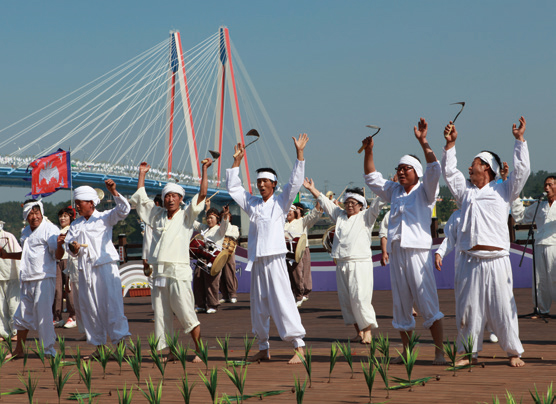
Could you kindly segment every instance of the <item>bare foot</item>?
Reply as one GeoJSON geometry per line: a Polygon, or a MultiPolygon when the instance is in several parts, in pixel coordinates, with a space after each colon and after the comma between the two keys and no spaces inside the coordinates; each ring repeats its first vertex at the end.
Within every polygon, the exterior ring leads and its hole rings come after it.
{"type": "Polygon", "coordinates": [[[372,342],[372,335],[370,330],[368,330],[361,333],[363,334],[360,341],[361,344],[371,344],[372,342]]]}
{"type": "Polygon", "coordinates": [[[516,356],[511,356],[513,357],[509,357],[509,365],[512,367],[521,367],[525,366],[525,363],[520,357],[516,356]]]}
{"type": "Polygon", "coordinates": [[[304,357],[304,351],[303,347],[297,347],[299,348],[295,348],[296,353],[293,356],[288,362],[288,364],[301,364],[302,362],[301,358],[299,357],[297,353],[304,357]]]}
{"type": "Polygon", "coordinates": [[[202,362],[201,358],[197,355],[195,355],[195,356],[191,362],[194,363],[200,363],[202,362]]]}
{"type": "Polygon", "coordinates": [[[264,350],[261,350],[256,354],[248,358],[248,361],[251,362],[266,361],[270,360],[271,357],[268,349],[264,350]]]}
{"type": "Polygon", "coordinates": [[[412,316],[414,317],[418,317],[418,313],[413,307],[412,309],[412,316]]]}
{"type": "Polygon", "coordinates": [[[440,365],[444,366],[447,365],[447,362],[443,354],[444,353],[436,353],[435,357],[432,363],[434,364],[432,365],[440,365]]]}
{"type": "MultiPolygon", "coordinates": [[[[455,363],[455,365],[456,367],[469,365],[469,361],[468,358],[464,358],[459,360],[455,363]]],[[[473,358],[472,361],[472,365],[476,365],[478,364],[478,360],[477,358],[473,358]]]]}
{"type": "Polygon", "coordinates": [[[23,351],[17,351],[17,350],[12,353],[8,353],[5,358],[6,361],[11,359],[14,360],[18,359],[23,355],[23,351]]]}
{"type": "Polygon", "coordinates": [[[163,363],[168,363],[170,362],[175,363],[176,361],[176,360],[175,356],[171,353],[169,353],[166,357],[162,359],[163,363]]]}

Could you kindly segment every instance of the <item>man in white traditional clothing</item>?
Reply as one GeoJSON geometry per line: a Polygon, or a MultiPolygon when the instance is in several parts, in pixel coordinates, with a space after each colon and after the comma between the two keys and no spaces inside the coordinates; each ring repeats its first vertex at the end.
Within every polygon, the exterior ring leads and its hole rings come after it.
{"type": "Polygon", "coordinates": [[[380,198],[375,198],[368,207],[363,191],[357,188],[346,189],[343,200],[344,210],[338,206],[315,188],[313,180],[306,179],[304,185],[313,195],[336,225],[331,255],[336,262],[336,276],[338,296],[343,318],[346,325],[354,325],[356,332],[356,337],[351,341],[369,345],[372,341],[371,329],[378,327],[375,311],[372,305],[373,283],[373,268],[371,244],[373,228],[377,217],[384,203],[380,198]]]}
{"type": "MultiPolygon", "coordinates": [[[[159,339],[158,349],[162,350],[168,346],[165,336],[174,336],[173,317],[174,312],[184,328],[185,333],[190,333],[195,345],[195,349],[198,353],[201,334],[200,324],[194,309],[194,296],[191,284],[192,280],[188,244],[193,234],[193,224],[197,217],[204,209],[208,186],[207,170],[213,162],[211,158],[203,160],[201,184],[199,194],[195,195],[185,209],[181,209],[185,192],[184,188],[175,183],[168,182],[162,190],[163,207],[157,207],[147,195],[145,188],[145,177],[151,166],[144,162],[140,164],[137,190],[130,200],[135,205],[140,218],[153,229],[150,255],[153,261],[153,286],[155,325],[155,337],[159,339]]],[[[196,355],[192,362],[201,362],[200,358],[196,355]]],[[[168,359],[173,361],[173,356],[170,352],[168,359]]]]}
{"type": "MultiPolygon", "coordinates": [[[[230,253],[227,261],[222,271],[219,290],[222,295],[222,297],[219,302],[221,303],[230,303],[234,304],[237,303],[237,298],[238,280],[236,275],[236,271],[235,248],[230,253]]],[[[229,240],[228,242],[236,243],[234,244],[237,245],[240,235],[238,226],[232,225],[231,222],[231,215],[228,209],[221,211],[221,221],[225,217],[229,217],[229,225],[225,235],[229,240]]]]}
{"type": "MultiPolygon", "coordinates": [[[[14,316],[19,304],[20,286],[19,276],[20,270],[20,265],[19,260],[11,259],[0,259],[0,340],[10,338],[15,341],[17,332],[14,327],[14,316]]],[[[0,248],[9,253],[21,253],[21,248],[15,236],[3,229],[5,222],[0,220],[0,248]]]]}
{"type": "Polygon", "coordinates": [[[107,189],[113,196],[117,207],[100,213],[95,207],[101,202],[96,192],[91,186],[82,186],[74,189],[74,198],[77,211],[81,216],[71,223],[70,228],[65,237],[65,242],[71,255],[77,257],[79,276],[79,308],[83,325],[88,343],[99,347],[106,344],[106,336],[108,335],[113,344],[125,343],[125,338],[130,335],[127,319],[124,312],[121,281],[118,267],[119,255],[112,241],[113,226],[127,217],[130,211],[130,206],[127,200],[117,192],[115,182],[110,179],[105,181],[107,189]]]}
{"type": "MultiPolygon", "coordinates": [[[[408,155],[403,156],[396,167],[398,182],[385,180],[380,172],[376,171],[373,154],[373,138],[367,137],[363,142],[365,149],[364,171],[366,183],[373,192],[391,204],[388,232],[388,250],[390,262],[390,273],[393,301],[393,325],[400,333],[405,350],[409,341],[409,333],[415,329],[415,319],[413,315],[414,306],[424,319],[423,327],[430,329],[435,347],[435,357],[432,364],[442,365],[446,363],[443,352],[443,329],[442,320],[444,316],[439,307],[433,260],[431,253],[432,241],[430,230],[433,209],[439,192],[440,165],[426,138],[429,124],[422,118],[414,129],[414,133],[424,152],[427,164],[426,172],[416,156],[408,155]]],[[[395,362],[400,362],[402,358],[397,358],[395,362]]]]}
{"type": "MultiPolygon", "coordinates": [[[[463,353],[463,344],[470,336],[473,340],[473,363],[477,363],[477,356],[482,347],[482,337],[486,321],[499,339],[500,346],[508,355],[510,367],[520,367],[526,364],[520,359],[524,350],[519,337],[517,310],[513,293],[511,266],[509,255],[510,242],[507,223],[511,202],[518,197],[530,173],[530,166],[528,148],[524,135],[527,121],[521,116],[519,127],[513,125],[512,133],[515,138],[514,149],[514,170],[506,181],[498,183],[496,179],[500,177],[501,160],[492,152],[484,151],[476,155],[469,170],[469,181],[457,168],[455,144],[458,133],[451,121],[444,129],[446,144],[443,152],[442,169],[445,180],[461,209],[460,237],[457,249],[462,252],[459,256],[458,265],[459,280],[456,292],[456,322],[458,326],[458,350],[463,353]]],[[[457,365],[469,364],[468,358],[459,361],[457,365]]]]}
{"type": "Polygon", "coordinates": [[[23,218],[29,223],[22,232],[21,241],[23,248],[21,252],[13,252],[9,253],[2,249],[0,258],[21,260],[20,271],[20,303],[14,318],[14,326],[17,331],[17,344],[15,350],[7,357],[17,357],[23,355],[23,344],[26,340],[29,330],[36,330],[43,345],[45,354],[55,356],[56,352],[54,347],[56,335],[54,331],[52,308],[56,284],[56,261],[64,256],[63,239],[58,228],[45,217],[42,201],[29,200],[23,203],[23,218]]]}
{"type": "MultiPolygon", "coordinates": [[[[309,295],[312,290],[311,263],[311,257],[308,237],[305,244],[303,256],[299,263],[288,259],[287,262],[290,281],[297,307],[301,307],[302,303],[309,299],[309,295]]],[[[308,236],[308,230],[316,224],[322,215],[323,211],[317,201],[317,206],[304,216],[298,205],[293,205],[288,212],[284,229],[286,239],[291,240],[302,235],[308,236]]]]}
{"type": "MultiPolygon", "coordinates": [[[[208,314],[215,314],[219,305],[219,291],[221,272],[220,270],[215,276],[211,275],[211,268],[202,268],[203,263],[198,261],[195,270],[193,288],[197,312],[205,312],[208,314]]],[[[229,226],[229,220],[226,214],[221,222],[220,213],[216,208],[208,208],[206,211],[206,224],[194,221],[193,226],[194,230],[199,232],[203,237],[206,245],[213,243],[221,250],[223,241],[229,226]]]]}
{"type": "Polygon", "coordinates": [[[257,336],[260,351],[249,360],[270,360],[269,340],[270,317],[272,317],[282,340],[292,342],[296,352],[288,363],[298,365],[301,361],[297,354],[304,355],[304,341],[305,331],[291,289],[285,259],[287,251],[283,229],[287,213],[303,182],[305,161],[304,160],[304,149],[309,139],[305,132],[297,139],[293,138],[298,156],[289,181],[283,188],[281,195],[274,195],[277,184],[277,176],[274,170],[267,168],[257,170],[257,187],[260,193],[260,197],[253,196],[243,188],[239,175],[239,167],[245,154],[244,146],[240,144],[235,146],[234,162],[231,169],[227,169],[227,188],[230,195],[249,217],[250,222],[248,240],[248,259],[247,272],[252,270],[250,296],[253,333],[257,336]]]}
{"type": "MultiPolygon", "coordinates": [[[[546,194],[546,201],[539,201],[538,211],[535,220],[537,231],[535,237],[535,256],[537,295],[535,299],[535,288],[532,289],[533,301],[541,316],[548,316],[553,302],[556,301],[556,204],[553,203],[556,199],[556,176],[548,176],[544,182],[544,190],[546,194]]],[[[536,203],[524,208],[522,200],[518,198],[512,204],[511,212],[514,219],[517,223],[531,223],[537,208],[536,203]]]]}

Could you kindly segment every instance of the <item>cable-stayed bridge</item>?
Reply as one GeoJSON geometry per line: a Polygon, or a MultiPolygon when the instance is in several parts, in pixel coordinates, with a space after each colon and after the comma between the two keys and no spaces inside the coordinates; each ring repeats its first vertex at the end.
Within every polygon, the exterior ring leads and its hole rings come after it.
{"type": "Polygon", "coordinates": [[[256,192],[255,182],[250,177],[250,167],[274,167],[278,173],[279,184],[288,180],[292,164],[291,134],[279,136],[230,38],[228,28],[220,27],[218,31],[200,43],[184,52],[179,31],[172,31],[168,38],[70,93],[0,130],[0,185],[30,187],[26,170],[29,163],[38,157],[49,154],[60,148],[71,151],[73,187],[85,184],[103,188],[104,179],[113,178],[124,195],[135,191],[138,166],[143,160],[153,166],[147,177],[146,186],[149,194],[159,193],[168,180],[184,186],[187,198],[198,192],[201,160],[210,156],[209,149],[222,154],[209,170],[209,196],[219,190],[213,201],[224,203],[231,199],[223,187],[224,170],[232,164],[233,144],[245,142],[244,133],[255,127],[261,135],[260,140],[248,149],[240,170],[245,188],[256,192]],[[283,145],[287,142],[289,154],[283,145]]]}

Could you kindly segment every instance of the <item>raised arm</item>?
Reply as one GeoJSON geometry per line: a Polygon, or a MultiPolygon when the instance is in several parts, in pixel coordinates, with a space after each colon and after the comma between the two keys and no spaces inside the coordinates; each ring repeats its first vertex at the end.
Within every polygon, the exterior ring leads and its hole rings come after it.
{"type": "Polygon", "coordinates": [[[298,139],[295,139],[295,137],[291,137],[294,141],[296,149],[297,159],[297,160],[302,161],[304,161],[304,149],[309,140],[308,134],[304,133],[299,135],[298,139]]]}
{"type": "Polygon", "coordinates": [[[110,225],[114,225],[121,220],[125,219],[130,212],[131,208],[129,203],[126,198],[120,195],[116,189],[116,183],[111,179],[106,179],[105,184],[107,189],[112,195],[117,206],[110,211],[108,221],[110,225]]]}
{"type": "Polygon", "coordinates": [[[377,171],[374,162],[374,158],[373,153],[374,143],[373,138],[370,136],[366,138],[362,142],[365,147],[364,164],[364,171],[365,175],[377,171]]]}
{"type": "Polygon", "coordinates": [[[508,180],[503,184],[507,184],[510,188],[509,198],[510,202],[518,198],[530,174],[530,160],[527,142],[525,141],[524,136],[526,125],[526,121],[522,115],[519,120],[520,124],[517,128],[515,123],[513,125],[512,132],[515,139],[513,162],[514,169],[509,176],[508,180]]]}
{"type": "Polygon", "coordinates": [[[444,135],[446,139],[446,144],[443,153],[442,161],[441,163],[442,173],[449,189],[459,203],[461,203],[467,187],[465,176],[457,168],[457,162],[455,144],[458,133],[456,128],[451,121],[444,129],[444,135]]]}
{"type": "Polygon", "coordinates": [[[415,136],[419,142],[423,150],[425,157],[427,163],[431,163],[437,161],[437,159],[428,142],[426,138],[428,130],[428,124],[424,118],[420,118],[419,123],[418,121],[418,126],[414,126],[414,132],[415,136]]]}
{"type": "Polygon", "coordinates": [[[211,165],[213,161],[211,158],[207,158],[202,161],[202,173],[200,189],[199,196],[197,200],[197,204],[199,204],[205,200],[207,194],[208,186],[208,181],[207,170],[211,165]]]}
{"type": "Polygon", "coordinates": [[[243,210],[248,213],[249,206],[248,201],[251,195],[243,188],[239,175],[239,167],[244,156],[244,147],[239,143],[234,146],[234,151],[238,154],[234,156],[234,161],[232,167],[226,170],[227,179],[226,184],[227,189],[230,195],[239,206],[243,210]]]}
{"type": "Polygon", "coordinates": [[[145,182],[146,174],[150,169],[152,167],[145,162],[142,162],[139,167],[138,180],[137,189],[139,189],[145,187],[145,182]]]}

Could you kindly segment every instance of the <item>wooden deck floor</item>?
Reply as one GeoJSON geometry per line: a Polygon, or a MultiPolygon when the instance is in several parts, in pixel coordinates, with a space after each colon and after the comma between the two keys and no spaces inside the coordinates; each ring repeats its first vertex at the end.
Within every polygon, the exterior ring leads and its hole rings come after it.
{"type": "MultiPolygon", "coordinates": [[[[485,342],[479,361],[485,365],[473,368],[471,372],[460,370],[455,377],[443,367],[432,366],[433,348],[430,334],[422,328],[422,319],[418,318],[417,332],[421,334],[418,360],[414,370],[413,378],[434,376],[425,386],[389,392],[389,400],[382,380],[377,373],[372,397],[374,402],[405,403],[462,403],[493,402],[492,397],[497,396],[503,401],[507,389],[517,398],[523,397],[524,402],[532,402],[529,393],[536,385],[543,394],[556,375],[556,319],[552,318],[547,324],[543,320],[520,319],[520,335],[525,348],[526,367],[518,369],[510,368],[503,352],[498,345],[485,342]]],[[[307,332],[306,342],[313,352],[313,386],[306,390],[304,403],[364,403],[370,401],[360,362],[366,358],[366,347],[354,343],[354,378],[345,359],[340,358],[332,374],[332,383],[328,382],[330,344],[337,340],[345,340],[354,335],[353,327],[344,326],[335,291],[314,293],[301,309],[302,320],[307,332]]],[[[200,315],[203,337],[209,344],[209,368],[218,367],[218,396],[235,394],[235,388],[221,369],[224,365],[223,354],[215,339],[230,334],[231,358],[238,359],[243,355],[243,337],[250,332],[249,295],[240,295],[238,304],[226,304],[214,315],[200,315]]],[[[286,390],[282,394],[262,399],[267,403],[296,403],[293,391],[294,377],[305,379],[306,373],[302,365],[291,366],[285,363],[292,353],[290,344],[280,341],[272,324],[271,331],[272,361],[248,366],[245,394],[274,390],[286,390]]],[[[154,369],[148,353],[147,337],[153,330],[150,297],[125,298],[125,308],[132,334],[141,336],[143,344],[142,390],[149,375],[155,382],[160,379],[159,371],[154,369]]],[[[121,377],[116,361],[108,363],[106,380],[102,379],[101,364],[94,363],[93,391],[102,393],[96,403],[118,403],[117,389],[137,383],[129,364],[124,364],[121,377]]],[[[373,298],[380,328],[375,331],[390,335],[392,356],[401,345],[399,335],[391,326],[391,292],[377,291],[373,298]]],[[[35,399],[41,403],[58,401],[49,367],[45,373],[38,358],[30,356],[27,365],[34,377],[40,377],[35,399]]],[[[166,380],[163,388],[162,403],[184,402],[176,384],[181,384],[182,370],[180,363],[169,363],[166,369],[166,380]]],[[[445,315],[444,325],[445,337],[454,338],[456,334],[453,290],[439,290],[441,308],[445,315]]],[[[6,363],[0,370],[0,392],[23,386],[17,377],[23,370],[23,360],[6,363]]],[[[204,365],[187,363],[188,380],[196,382],[191,403],[211,403],[210,396],[198,373],[204,370],[204,365]]],[[[515,294],[520,314],[531,312],[530,289],[516,289],[515,294]]],[[[85,387],[74,374],[64,389],[63,402],[71,392],[86,392],[85,387]]],[[[73,353],[78,335],[76,330],[57,329],[65,338],[68,352],[73,353]]],[[[2,396],[1,401],[7,403],[29,402],[25,395],[2,396]]],[[[390,376],[406,377],[404,365],[391,365],[390,376]]],[[[134,385],[133,402],[148,402],[134,385]]],[[[81,341],[81,349],[88,354],[94,348],[81,341]]],[[[189,337],[180,336],[185,343],[190,342],[189,337]]],[[[247,402],[256,402],[259,398],[252,398],[247,402]]],[[[30,337],[36,337],[32,331],[30,337]]]]}

